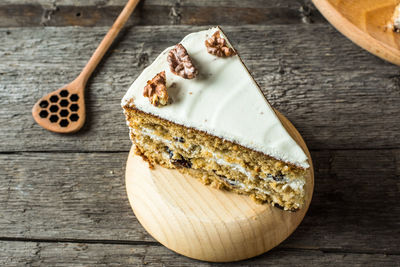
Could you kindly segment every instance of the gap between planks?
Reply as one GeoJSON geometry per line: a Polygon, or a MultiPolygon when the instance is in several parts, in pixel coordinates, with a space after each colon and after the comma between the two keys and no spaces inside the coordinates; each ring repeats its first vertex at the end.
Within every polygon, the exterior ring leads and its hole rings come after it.
{"type": "MultiPolygon", "coordinates": [[[[159,246],[164,246],[158,242],[146,241],[115,240],[89,239],[72,239],[64,238],[60,239],[40,238],[26,238],[4,237],[0,237],[0,242],[22,242],[45,243],[59,243],[82,244],[90,244],[131,245],[159,246]]],[[[358,254],[381,255],[400,255],[400,251],[389,251],[385,250],[381,251],[377,250],[356,250],[346,249],[330,248],[326,248],[299,246],[290,246],[280,245],[273,250],[296,251],[300,250],[307,251],[319,251],[325,253],[339,253],[358,254]]]]}
{"type": "MultiPolygon", "coordinates": [[[[265,1],[261,0],[255,1],[248,0],[244,1],[234,0],[209,2],[205,1],[142,1],[139,5],[138,9],[128,23],[130,25],[202,25],[217,24],[232,25],[255,24],[277,24],[328,23],[309,0],[288,0],[284,3],[275,0],[265,1]]],[[[34,4],[30,1],[16,1],[0,3],[0,27],[7,27],[14,26],[21,27],[44,26],[87,26],[85,27],[111,25],[113,20],[120,11],[126,1],[122,1],[110,3],[87,2],[83,3],[72,3],[68,1],[44,1],[40,0],[34,4]]]]}
{"type": "Polygon", "coordinates": [[[99,244],[107,244],[130,245],[145,245],[160,246],[162,245],[158,242],[154,241],[141,241],[121,240],[99,239],[84,239],[62,238],[30,238],[10,237],[0,237],[0,242],[2,241],[13,242],[28,242],[51,243],[76,243],[99,244]]]}

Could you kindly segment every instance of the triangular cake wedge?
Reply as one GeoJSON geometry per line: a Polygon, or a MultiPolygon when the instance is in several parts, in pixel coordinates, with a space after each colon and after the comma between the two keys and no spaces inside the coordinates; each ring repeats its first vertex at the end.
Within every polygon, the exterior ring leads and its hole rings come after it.
{"type": "Polygon", "coordinates": [[[167,48],[145,69],[131,86],[121,102],[130,128],[130,136],[136,148],[136,153],[152,164],[159,164],[168,168],[173,168],[197,178],[206,184],[211,184],[221,189],[226,189],[239,193],[248,195],[258,202],[267,202],[287,210],[297,210],[304,204],[306,175],[309,166],[307,156],[299,145],[292,139],[267,101],[256,83],[220,28],[216,27],[208,30],[198,32],[187,35],[180,43],[186,50],[189,61],[183,60],[184,71],[175,65],[174,57],[185,50],[171,55],[176,46],[167,48]],[[152,99],[149,91],[166,90],[169,100],[156,106],[158,98],[152,99]],[[225,46],[222,50],[208,45],[213,40],[226,41],[225,46]],[[216,36],[222,39],[209,39],[216,36]]]}

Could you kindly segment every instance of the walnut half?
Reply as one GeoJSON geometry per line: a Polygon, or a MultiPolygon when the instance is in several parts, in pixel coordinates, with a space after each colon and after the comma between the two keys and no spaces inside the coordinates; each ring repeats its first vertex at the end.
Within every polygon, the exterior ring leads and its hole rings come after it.
{"type": "Polygon", "coordinates": [[[229,57],[235,55],[236,53],[233,49],[227,46],[227,42],[224,38],[220,36],[220,31],[216,31],[212,36],[205,41],[206,49],[207,47],[207,52],[216,56],[221,57],[229,57]]]}
{"type": "Polygon", "coordinates": [[[193,64],[193,63],[185,48],[182,44],[177,44],[176,46],[169,51],[168,55],[167,60],[169,64],[171,72],[186,79],[192,79],[196,77],[198,73],[198,71],[193,64]]]}
{"type": "Polygon", "coordinates": [[[166,86],[166,76],[165,71],[163,71],[159,73],[151,80],[147,81],[147,85],[144,87],[143,96],[149,98],[151,104],[157,107],[157,106],[162,105],[166,105],[168,101],[168,94],[166,86]]]}

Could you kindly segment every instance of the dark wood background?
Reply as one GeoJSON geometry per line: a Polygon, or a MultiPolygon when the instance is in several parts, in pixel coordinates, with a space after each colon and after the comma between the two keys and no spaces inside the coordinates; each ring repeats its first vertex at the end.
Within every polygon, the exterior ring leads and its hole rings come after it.
{"type": "Polygon", "coordinates": [[[128,132],[120,106],[120,100],[129,86],[144,68],[166,47],[179,41],[185,34],[219,24],[232,40],[271,103],[295,124],[304,137],[312,153],[316,172],[314,197],[306,217],[295,233],[275,249],[259,257],[228,265],[339,266],[400,266],[400,68],[387,63],[356,46],[330,26],[308,0],[225,0],[217,1],[195,0],[143,0],[119,38],[94,74],[87,87],[88,120],[83,130],[73,135],[60,135],[45,131],[35,123],[31,115],[31,108],[37,99],[71,81],[80,71],[124,5],[126,0],[95,0],[85,1],[63,0],[1,0],[0,6],[0,266],[119,266],[136,265],[173,266],[209,266],[213,264],[196,261],[171,252],[149,236],[136,219],[129,206],[124,187],[124,168],[130,145],[128,132]]]}

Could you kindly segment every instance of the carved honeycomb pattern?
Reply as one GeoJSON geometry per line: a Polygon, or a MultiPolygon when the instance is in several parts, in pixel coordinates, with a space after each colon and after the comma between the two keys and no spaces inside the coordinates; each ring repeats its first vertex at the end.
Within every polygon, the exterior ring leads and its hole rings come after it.
{"type": "Polygon", "coordinates": [[[58,123],[62,127],[67,127],[71,123],[75,123],[79,120],[79,116],[77,112],[80,108],[78,104],[79,96],[78,94],[71,94],[66,90],[61,90],[61,91],[50,96],[47,100],[43,100],[39,103],[40,109],[39,116],[44,119],[48,119],[52,123],[58,123]]]}

